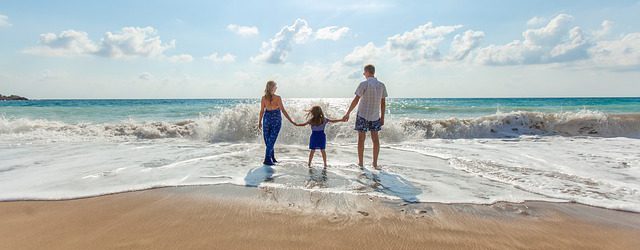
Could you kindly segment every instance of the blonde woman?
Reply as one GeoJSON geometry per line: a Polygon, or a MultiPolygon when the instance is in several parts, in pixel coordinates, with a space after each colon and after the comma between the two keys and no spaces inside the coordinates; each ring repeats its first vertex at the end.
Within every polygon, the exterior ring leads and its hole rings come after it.
{"type": "Polygon", "coordinates": [[[265,158],[263,163],[266,165],[275,165],[276,161],[274,153],[274,146],[278,136],[281,126],[281,112],[290,123],[295,124],[287,113],[282,101],[281,97],[275,94],[277,87],[276,81],[268,81],[265,88],[264,95],[261,100],[261,105],[259,121],[259,127],[261,127],[263,131],[263,135],[266,146],[265,158]]]}

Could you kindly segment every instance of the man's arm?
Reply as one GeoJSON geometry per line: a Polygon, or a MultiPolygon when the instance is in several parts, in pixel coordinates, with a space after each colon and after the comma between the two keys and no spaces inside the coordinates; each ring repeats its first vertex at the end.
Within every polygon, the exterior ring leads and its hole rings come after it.
{"type": "Polygon", "coordinates": [[[380,119],[381,126],[384,125],[385,115],[386,102],[386,98],[383,97],[381,100],[381,121],[380,119]]]}
{"type": "Polygon", "coordinates": [[[356,106],[357,106],[360,99],[360,96],[356,95],[352,101],[348,110],[344,116],[343,119],[344,121],[348,121],[349,119],[350,114],[356,106]]]}

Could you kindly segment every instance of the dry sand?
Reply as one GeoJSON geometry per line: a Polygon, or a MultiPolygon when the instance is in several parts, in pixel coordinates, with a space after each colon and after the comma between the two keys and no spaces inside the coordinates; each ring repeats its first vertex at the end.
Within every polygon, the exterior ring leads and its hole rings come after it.
{"type": "Polygon", "coordinates": [[[63,201],[30,201],[0,202],[0,249],[466,249],[637,249],[640,244],[640,214],[602,209],[575,204],[532,202],[520,204],[501,203],[492,205],[448,204],[407,204],[362,196],[331,194],[320,194],[314,192],[248,188],[222,185],[216,186],[166,188],[63,201]]]}

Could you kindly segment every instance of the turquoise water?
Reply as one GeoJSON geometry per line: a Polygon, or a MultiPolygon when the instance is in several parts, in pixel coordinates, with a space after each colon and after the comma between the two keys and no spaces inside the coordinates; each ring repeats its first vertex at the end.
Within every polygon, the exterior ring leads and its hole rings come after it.
{"type": "MultiPolygon", "coordinates": [[[[8,101],[0,102],[0,115],[12,119],[21,118],[54,120],[68,123],[89,122],[97,123],[114,122],[132,119],[138,121],[176,121],[196,118],[202,115],[214,115],[222,110],[242,104],[258,104],[258,99],[149,99],[145,100],[50,100],[8,101]]],[[[640,98],[468,98],[459,99],[441,98],[392,98],[388,100],[387,113],[392,117],[403,117],[433,119],[454,117],[459,118],[476,117],[493,114],[497,112],[530,111],[550,113],[557,112],[575,112],[583,110],[597,111],[611,114],[640,113],[640,98]]],[[[285,103],[288,107],[316,101],[329,103],[344,110],[350,99],[285,99],[285,103]]]]}

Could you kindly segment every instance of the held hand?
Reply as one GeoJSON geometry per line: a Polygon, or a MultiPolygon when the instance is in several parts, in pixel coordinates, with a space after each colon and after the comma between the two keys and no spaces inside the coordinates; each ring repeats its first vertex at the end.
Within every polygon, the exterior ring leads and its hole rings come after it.
{"type": "Polygon", "coordinates": [[[345,117],[344,115],[342,119],[345,123],[346,122],[349,120],[349,114],[345,114],[345,117]]]}

